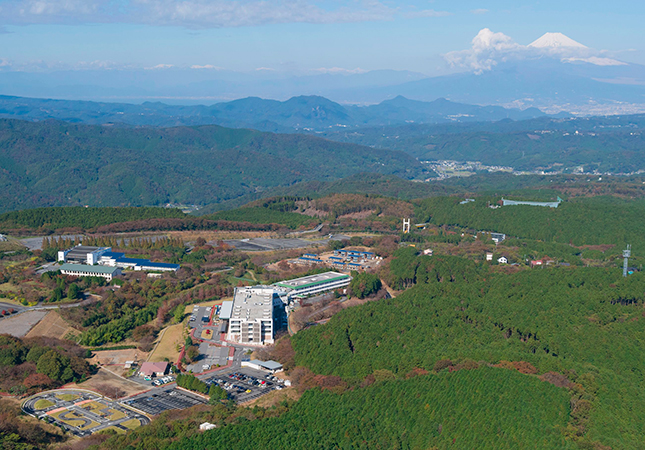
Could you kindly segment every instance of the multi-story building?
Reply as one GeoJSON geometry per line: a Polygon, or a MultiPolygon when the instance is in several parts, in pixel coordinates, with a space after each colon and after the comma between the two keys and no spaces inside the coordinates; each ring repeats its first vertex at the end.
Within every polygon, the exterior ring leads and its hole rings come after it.
{"type": "Polygon", "coordinates": [[[237,287],[235,291],[232,310],[230,314],[227,339],[232,342],[255,345],[273,344],[276,330],[285,325],[286,321],[285,302],[286,290],[270,286],[253,286],[251,287],[237,287]]]}

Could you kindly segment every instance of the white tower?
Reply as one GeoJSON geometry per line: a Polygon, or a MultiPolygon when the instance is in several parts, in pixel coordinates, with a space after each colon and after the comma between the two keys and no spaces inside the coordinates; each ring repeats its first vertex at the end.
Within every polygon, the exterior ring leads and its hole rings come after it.
{"type": "Polygon", "coordinates": [[[411,219],[405,219],[404,217],[403,222],[403,233],[406,234],[410,233],[411,221],[411,219]]]}

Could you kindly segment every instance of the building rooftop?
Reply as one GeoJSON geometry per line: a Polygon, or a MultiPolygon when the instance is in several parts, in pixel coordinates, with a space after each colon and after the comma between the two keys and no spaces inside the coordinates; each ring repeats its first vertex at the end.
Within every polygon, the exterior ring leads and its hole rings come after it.
{"type": "Polygon", "coordinates": [[[280,282],[275,284],[278,286],[293,289],[300,289],[328,282],[346,278],[350,276],[340,273],[331,271],[323,273],[280,282]]]}
{"type": "Polygon", "coordinates": [[[141,365],[140,372],[141,372],[147,375],[151,375],[154,373],[161,372],[165,373],[168,370],[169,364],[168,362],[145,362],[141,365]]]}
{"type": "Polygon", "coordinates": [[[86,272],[93,273],[112,274],[119,269],[115,267],[105,266],[94,266],[82,264],[75,264],[66,263],[60,266],[61,271],[65,270],[69,271],[86,272]]]}
{"type": "Polygon", "coordinates": [[[232,314],[233,306],[234,301],[223,301],[221,306],[220,313],[220,319],[230,319],[232,314]]]}
{"type": "Polygon", "coordinates": [[[102,254],[102,257],[116,259],[124,257],[125,253],[115,252],[110,251],[102,254]]]}
{"type": "Polygon", "coordinates": [[[151,262],[147,260],[141,260],[144,261],[139,264],[143,267],[156,268],[154,267],[161,268],[174,268],[178,269],[180,268],[180,264],[167,263],[163,263],[151,262]]]}
{"type": "Polygon", "coordinates": [[[80,245],[70,249],[67,254],[67,258],[85,258],[87,254],[92,253],[101,249],[101,247],[86,246],[80,245]]]}
{"type": "Polygon", "coordinates": [[[269,370],[278,370],[282,368],[284,366],[278,362],[271,360],[265,361],[255,360],[251,360],[250,363],[263,367],[269,370]]]}
{"type": "Polygon", "coordinates": [[[233,309],[231,315],[231,319],[240,319],[248,321],[253,321],[263,319],[272,320],[273,314],[273,297],[275,292],[274,288],[267,286],[254,286],[252,287],[240,287],[236,288],[233,303],[233,309]]]}

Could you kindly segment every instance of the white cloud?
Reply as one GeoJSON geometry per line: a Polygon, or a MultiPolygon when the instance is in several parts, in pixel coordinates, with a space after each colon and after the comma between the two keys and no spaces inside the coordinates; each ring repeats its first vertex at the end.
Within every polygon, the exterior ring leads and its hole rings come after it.
{"type": "Polygon", "coordinates": [[[212,65],[206,64],[208,65],[193,65],[189,67],[192,69],[198,69],[217,70],[225,70],[221,67],[220,67],[212,65]]]}
{"type": "Polygon", "coordinates": [[[174,65],[170,64],[158,64],[156,65],[151,67],[147,67],[143,69],[145,70],[159,70],[168,69],[174,67],[174,65]]]}
{"type": "Polygon", "coordinates": [[[474,9],[470,11],[471,14],[480,15],[482,15],[487,13],[490,11],[487,9],[483,9],[484,8],[480,9],[474,9]]]}
{"type": "Polygon", "coordinates": [[[430,9],[425,9],[427,10],[416,11],[403,14],[408,18],[418,18],[443,17],[452,15],[452,13],[445,11],[438,11],[430,9]]]}
{"type": "Polygon", "coordinates": [[[516,43],[508,36],[500,32],[496,33],[487,28],[483,28],[473,39],[471,49],[467,50],[451,52],[444,55],[445,59],[454,67],[465,67],[477,73],[492,69],[498,62],[505,61],[510,56],[515,55],[526,48],[516,43]]]}
{"type": "Polygon", "coordinates": [[[552,45],[545,46],[523,45],[514,42],[512,38],[500,32],[494,32],[485,27],[473,38],[471,48],[466,50],[449,52],[443,55],[446,61],[453,67],[464,68],[478,74],[490,70],[498,64],[509,61],[547,57],[556,59],[565,62],[585,62],[597,65],[621,65],[626,64],[617,60],[603,56],[604,52],[588,48],[577,43],[579,46],[567,45],[555,45],[562,42],[574,41],[563,35],[558,34],[559,40],[552,45]]]}
{"type": "Polygon", "coordinates": [[[255,71],[262,72],[274,72],[277,70],[273,68],[263,67],[258,67],[260,68],[256,68],[255,71]]]}
{"type": "Polygon", "coordinates": [[[23,25],[41,23],[58,23],[71,24],[94,23],[134,23],[156,25],[178,26],[195,29],[252,26],[282,23],[311,23],[318,24],[389,20],[397,14],[397,9],[385,5],[378,0],[354,0],[347,6],[337,6],[337,1],[329,0],[316,1],[312,0],[4,0],[4,5],[0,9],[0,25],[23,25]]]}

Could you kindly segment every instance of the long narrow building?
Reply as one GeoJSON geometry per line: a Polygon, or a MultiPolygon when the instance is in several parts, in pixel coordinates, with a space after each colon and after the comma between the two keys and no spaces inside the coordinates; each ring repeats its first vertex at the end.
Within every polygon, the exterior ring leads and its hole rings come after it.
{"type": "MultiPolygon", "coordinates": [[[[308,297],[348,286],[352,278],[348,275],[342,273],[330,271],[324,273],[307,276],[295,279],[278,282],[274,285],[288,290],[288,295],[290,300],[294,300],[308,297]]],[[[361,264],[356,265],[360,267],[361,264]]]]}

